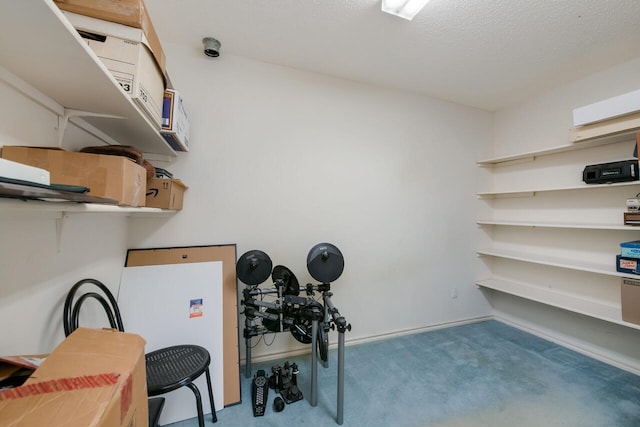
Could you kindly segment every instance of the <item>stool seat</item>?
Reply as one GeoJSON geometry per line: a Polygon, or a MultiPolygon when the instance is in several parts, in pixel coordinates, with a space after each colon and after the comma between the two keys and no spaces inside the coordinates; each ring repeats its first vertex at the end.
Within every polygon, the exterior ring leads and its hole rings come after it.
{"type": "Polygon", "coordinates": [[[209,352],[205,348],[195,345],[178,345],[153,351],[145,355],[147,380],[147,390],[148,396],[155,396],[167,393],[185,386],[189,387],[194,393],[196,397],[197,409],[200,427],[204,426],[204,418],[199,390],[193,383],[202,373],[206,373],[207,382],[213,422],[217,421],[210,378],[209,365],[211,361],[209,352]]]}

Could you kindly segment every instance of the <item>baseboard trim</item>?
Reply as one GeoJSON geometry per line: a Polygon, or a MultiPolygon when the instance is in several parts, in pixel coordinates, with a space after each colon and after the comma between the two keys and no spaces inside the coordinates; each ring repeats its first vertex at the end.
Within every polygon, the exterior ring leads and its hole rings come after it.
{"type": "Polygon", "coordinates": [[[616,358],[610,354],[606,354],[601,352],[596,351],[575,341],[568,340],[559,335],[555,335],[539,329],[533,324],[526,322],[520,322],[509,316],[496,314],[492,316],[497,321],[504,323],[508,325],[562,346],[587,356],[636,375],[640,375],[640,364],[631,364],[616,358]]]}
{"type": "MultiPolygon", "coordinates": [[[[345,339],[345,346],[349,346],[373,342],[382,340],[392,338],[421,333],[452,327],[465,325],[494,319],[494,315],[489,315],[472,318],[440,323],[422,327],[402,330],[359,338],[353,339],[345,339]]],[[[251,363],[257,363],[280,359],[284,359],[292,357],[310,354],[310,346],[302,349],[260,355],[252,358],[251,363]]],[[[337,343],[333,343],[329,345],[329,350],[337,348],[337,343]]],[[[246,358],[242,358],[240,362],[242,366],[246,366],[246,358]]]]}
{"type": "Polygon", "coordinates": [[[490,315],[447,322],[445,322],[422,327],[396,331],[392,332],[360,338],[349,341],[347,345],[352,345],[368,343],[386,339],[432,331],[447,328],[481,322],[483,321],[492,320],[495,316],[490,315]]]}
{"type": "MultiPolygon", "coordinates": [[[[345,340],[345,346],[349,346],[373,342],[391,338],[421,333],[490,320],[495,320],[557,344],[592,358],[616,367],[636,375],[640,375],[640,364],[627,363],[608,354],[596,351],[575,341],[568,340],[562,336],[549,333],[538,328],[534,324],[519,321],[507,315],[494,314],[491,315],[440,323],[422,327],[402,330],[360,338],[345,340]]],[[[253,358],[251,363],[258,363],[272,360],[281,359],[310,354],[310,346],[302,349],[266,354],[253,358]]],[[[337,342],[329,345],[330,350],[337,348],[337,342]]],[[[246,365],[246,358],[241,359],[241,365],[246,365]]]]}

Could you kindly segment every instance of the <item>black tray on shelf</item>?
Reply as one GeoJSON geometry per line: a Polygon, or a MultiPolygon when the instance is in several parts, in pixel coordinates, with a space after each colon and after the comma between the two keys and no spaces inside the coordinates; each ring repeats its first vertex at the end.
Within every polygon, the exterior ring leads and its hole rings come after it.
{"type": "Polygon", "coordinates": [[[0,197],[15,198],[25,200],[38,200],[54,202],[102,203],[101,204],[117,205],[118,201],[114,199],[92,196],[85,194],[90,190],[85,187],[62,185],[47,185],[9,178],[0,177],[0,197]]]}

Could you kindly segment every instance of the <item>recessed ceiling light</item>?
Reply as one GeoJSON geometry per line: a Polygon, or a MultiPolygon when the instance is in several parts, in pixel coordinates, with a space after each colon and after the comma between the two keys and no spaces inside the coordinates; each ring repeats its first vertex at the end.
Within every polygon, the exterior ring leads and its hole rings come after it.
{"type": "Polygon", "coordinates": [[[427,4],[429,0],[382,0],[382,11],[408,20],[412,20],[423,7],[427,4]]]}

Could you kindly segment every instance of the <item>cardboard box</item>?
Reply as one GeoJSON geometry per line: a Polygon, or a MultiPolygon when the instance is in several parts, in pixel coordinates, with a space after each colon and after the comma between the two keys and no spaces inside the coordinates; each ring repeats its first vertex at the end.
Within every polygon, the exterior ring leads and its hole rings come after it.
{"type": "Polygon", "coordinates": [[[622,257],[633,258],[640,258],[640,241],[630,241],[626,242],[620,243],[621,255],[622,257]]]}
{"type": "Polygon", "coordinates": [[[121,205],[132,206],[144,206],[146,190],[146,169],[125,157],[84,153],[69,152],[57,149],[50,149],[38,147],[4,146],[2,150],[2,158],[48,170],[50,174],[51,183],[81,186],[90,188],[89,195],[114,199],[121,205]]]}
{"type": "Polygon", "coordinates": [[[146,37],[140,29],[73,13],[65,12],[70,22],[78,31],[88,45],[99,58],[124,90],[145,113],[154,124],[160,129],[162,118],[162,113],[165,82],[163,73],[154,59],[148,46],[146,37]]]}
{"type": "Polygon", "coordinates": [[[636,226],[640,226],[640,212],[624,212],[623,219],[624,219],[624,223],[625,225],[636,226]]]}
{"type": "Polygon", "coordinates": [[[166,58],[159,39],[146,8],[145,3],[141,0],[53,0],[59,9],[103,20],[117,23],[141,29],[149,43],[150,48],[163,74],[166,73],[166,58]]]}
{"type": "Polygon", "coordinates": [[[616,255],[616,269],[618,272],[634,274],[640,274],[639,267],[639,259],[635,258],[625,257],[621,255],[616,255]]]}
{"type": "Polygon", "coordinates": [[[182,98],[178,92],[168,88],[164,93],[163,112],[161,133],[164,138],[175,151],[189,151],[189,144],[190,126],[182,98]]]}
{"type": "Polygon", "coordinates": [[[148,412],[144,350],[145,342],[140,336],[108,329],[97,329],[79,328],[57,346],[23,386],[0,391],[0,409],[2,424],[11,426],[76,427],[118,427],[143,426],[148,424],[148,412]]]}
{"type": "Polygon", "coordinates": [[[146,206],[166,209],[179,210],[183,208],[183,198],[184,192],[188,187],[178,179],[174,179],[152,178],[147,181],[146,206]]]}
{"type": "Polygon", "coordinates": [[[622,316],[623,321],[640,324],[640,279],[622,278],[621,283],[621,294],[622,316]]]}

